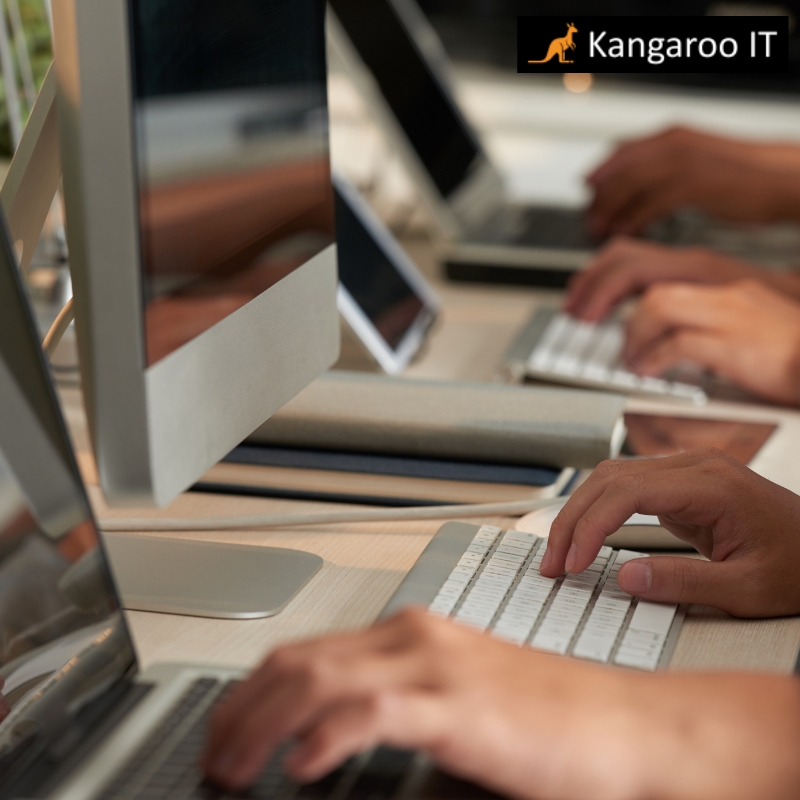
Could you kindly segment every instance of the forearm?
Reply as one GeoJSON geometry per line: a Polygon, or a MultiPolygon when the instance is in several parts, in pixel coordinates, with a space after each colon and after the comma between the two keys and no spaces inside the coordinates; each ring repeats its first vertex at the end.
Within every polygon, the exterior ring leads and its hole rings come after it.
{"type": "Polygon", "coordinates": [[[640,795],[665,800],[699,800],[768,798],[776,800],[800,797],[800,680],[793,677],[735,674],[675,674],[655,677],[651,683],[637,687],[632,700],[640,709],[641,729],[636,760],[643,767],[639,776],[640,795]]]}

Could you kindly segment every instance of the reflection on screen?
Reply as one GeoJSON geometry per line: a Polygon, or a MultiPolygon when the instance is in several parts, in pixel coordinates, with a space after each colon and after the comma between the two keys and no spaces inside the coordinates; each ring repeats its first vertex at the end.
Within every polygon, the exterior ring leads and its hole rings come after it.
{"type": "Polygon", "coordinates": [[[434,76],[388,0],[331,0],[331,6],[361,58],[374,76],[385,99],[440,192],[446,198],[461,185],[480,152],[479,147],[459,112],[434,76]]]}
{"type": "Polygon", "coordinates": [[[156,362],[261,294],[330,244],[334,239],[328,146],[323,0],[132,0],[132,16],[141,237],[144,272],[146,353],[149,366],[156,362]]]}
{"type": "Polygon", "coordinates": [[[423,308],[423,304],[410,285],[397,270],[361,223],[341,194],[336,190],[335,199],[339,280],[373,324],[392,350],[396,350],[423,308]]]}
{"type": "Polygon", "coordinates": [[[71,529],[49,535],[43,533],[22,493],[12,471],[0,451],[0,676],[4,678],[0,695],[0,798],[28,796],[24,789],[44,777],[40,757],[55,735],[63,735],[68,724],[97,700],[98,692],[118,680],[134,664],[134,655],[125,625],[120,615],[93,522],[89,518],[71,529]]]}

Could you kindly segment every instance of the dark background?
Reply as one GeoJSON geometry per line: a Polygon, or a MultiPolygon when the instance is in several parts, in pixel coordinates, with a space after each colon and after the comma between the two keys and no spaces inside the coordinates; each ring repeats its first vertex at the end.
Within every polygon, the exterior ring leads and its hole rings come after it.
{"type": "Polygon", "coordinates": [[[611,76],[615,82],[619,80],[746,91],[800,93],[800,0],[769,2],[750,0],[746,4],[731,2],[720,3],[701,0],[418,0],[439,33],[451,57],[457,61],[478,62],[516,71],[516,17],[525,15],[596,16],[604,15],[663,16],[705,15],[710,12],[733,11],[741,12],[753,7],[762,7],[765,12],[777,8],[790,15],[789,70],[783,75],[738,74],[720,75],[698,74],[631,74],[611,76]]]}

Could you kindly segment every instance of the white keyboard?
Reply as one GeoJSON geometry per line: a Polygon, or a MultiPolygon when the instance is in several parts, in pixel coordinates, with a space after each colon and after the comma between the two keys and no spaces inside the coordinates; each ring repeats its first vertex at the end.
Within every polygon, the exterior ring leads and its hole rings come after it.
{"type": "Polygon", "coordinates": [[[591,567],[579,574],[568,574],[556,579],[544,577],[538,572],[548,541],[530,533],[449,522],[440,529],[381,614],[385,616],[408,604],[426,605],[430,611],[520,645],[562,655],[569,655],[594,661],[652,671],[667,661],[683,617],[675,605],[652,603],[633,598],[620,589],[615,578],[622,563],[644,554],[603,547],[591,567]]]}
{"type": "Polygon", "coordinates": [[[703,405],[707,400],[707,395],[700,386],[652,377],[641,377],[626,369],[621,362],[621,353],[624,342],[624,327],[618,322],[608,322],[601,324],[586,323],[551,309],[541,309],[533,319],[530,327],[535,330],[533,348],[528,355],[525,370],[530,377],[540,379],[619,391],[672,396],[703,405]]]}

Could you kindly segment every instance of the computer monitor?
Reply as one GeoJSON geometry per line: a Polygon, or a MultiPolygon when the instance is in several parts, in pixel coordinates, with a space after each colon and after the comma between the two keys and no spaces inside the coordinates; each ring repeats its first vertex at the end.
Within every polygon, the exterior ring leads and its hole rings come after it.
{"type": "Polygon", "coordinates": [[[53,3],[55,58],[67,228],[83,386],[100,480],[109,503],[164,505],[188,487],[287,401],[335,362],[339,348],[336,253],[328,139],[323,0],[59,0],[53,3]]]}

